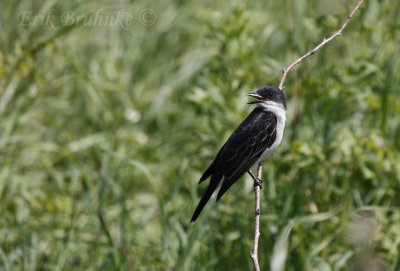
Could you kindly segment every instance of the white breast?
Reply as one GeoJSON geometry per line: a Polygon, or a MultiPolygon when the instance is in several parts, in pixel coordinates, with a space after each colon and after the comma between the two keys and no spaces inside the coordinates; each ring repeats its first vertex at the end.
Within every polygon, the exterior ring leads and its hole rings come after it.
{"type": "Polygon", "coordinates": [[[278,104],[274,102],[265,102],[259,105],[262,106],[264,110],[269,111],[275,114],[277,118],[276,138],[274,143],[272,144],[270,148],[266,149],[261,156],[256,162],[253,166],[257,166],[260,162],[267,158],[279,145],[281,142],[283,135],[284,128],[286,119],[286,111],[283,106],[278,104]]]}

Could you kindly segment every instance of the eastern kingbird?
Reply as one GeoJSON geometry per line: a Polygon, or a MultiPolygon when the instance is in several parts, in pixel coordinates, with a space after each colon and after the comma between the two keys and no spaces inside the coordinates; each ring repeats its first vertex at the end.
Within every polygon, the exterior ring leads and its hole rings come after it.
{"type": "Polygon", "coordinates": [[[261,186],[262,181],[254,177],[250,169],[255,167],[273,152],[278,146],[282,139],[286,117],[286,103],[283,91],[276,87],[266,86],[261,88],[256,93],[250,93],[247,95],[257,99],[248,103],[258,105],[238,127],[222,147],[215,158],[200,179],[199,184],[211,176],[211,180],[198,205],[190,221],[191,226],[193,224],[219,184],[222,184],[217,196],[217,202],[227,190],[241,177],[247,172],[251,175],[256,185],[261,186]]]}

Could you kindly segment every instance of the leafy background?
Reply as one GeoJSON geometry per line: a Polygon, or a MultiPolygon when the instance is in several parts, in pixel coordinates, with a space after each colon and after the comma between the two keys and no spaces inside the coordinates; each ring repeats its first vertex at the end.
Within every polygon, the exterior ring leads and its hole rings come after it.
{"type": "MultiPolygon", "coordinates": [[[[357,1],[300,0],[274,1],[127,1],[52,1],[4,0],[0,5],[0,270],[252,270],[249,254],[252,246],[254,197],[249,177],[244,177],[216,204],[212,201],[192,228],[188,228],[187,223],[206,185],[197,186],[197,181],[225,140],[252,109],[245,94],[265,85],[277,85],[283,68],[337,30],[357,1]],[[98,13],[115,17],[120,10],[134,19],[130,25],[91,25],[85,19],[98,13]],[[68,25],[60,19],[67,13],[84,18],[68,25]],[[30,18],[22,23],[23,13],[30,18]]],[[[344,34],[293,70],[287,79],[285,92],[288,102],[288,119],[281,147],[264,163],[262,199],[260,262],[263,270],[400,270],[400,89],[400,2],[393,0],[367,0],[351,21],[344,34]]]]}

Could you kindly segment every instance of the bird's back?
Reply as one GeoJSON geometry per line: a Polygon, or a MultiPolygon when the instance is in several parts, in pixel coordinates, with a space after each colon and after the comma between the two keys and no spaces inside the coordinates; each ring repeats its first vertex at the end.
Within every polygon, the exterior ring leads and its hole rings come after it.
{"type": "Polygon", "coordinates": [[[223,183],[217,197],[217,201],[225,193],[227,189],[248,171],[257,161],[265,151],[270,148],[275,141],[276,137],[277,118],[276,115],[257,106],[234,132],[221,150],[221,154],[218,158],[216,170],[222,172],[224,179],[223,183]]]}
{"type": "Polygon", "coordinates": [[[276,138],[277,118],[274,113],[267,111],[260,107],[256,107],[234,132],[220,150],[217,155],[200,179],[199,183],[204,182],[211,174],[211,179],[209,185],[203,195],[191,219],[191,224],[195,221],[209,199],[222,180],[222,185],[217,196],[218,201],[226,191],[253,166],[265,151],[272,146],[276,138]]]}

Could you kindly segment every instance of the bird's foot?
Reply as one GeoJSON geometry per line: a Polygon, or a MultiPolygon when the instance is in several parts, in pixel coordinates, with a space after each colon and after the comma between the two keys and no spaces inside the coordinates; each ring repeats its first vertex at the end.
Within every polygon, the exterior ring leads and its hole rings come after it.
{"type": "Polygon", "coordinates": [[[259,178],[256,178],[249,169],[248,171],[249,175],[251,176],[254,182],[254,188],[255,190],[257,186],[261,188],[259,189],[262,189],[262,185],[263,181],[259,178]]]}
{"type": "Polygon", "coordinates": [[[255,189],[258,185],[260,188],[261,190],[262,188],[263,181],[261,179],[257,178],[255,178],[254,181],[254,187],[255,189]]]}

